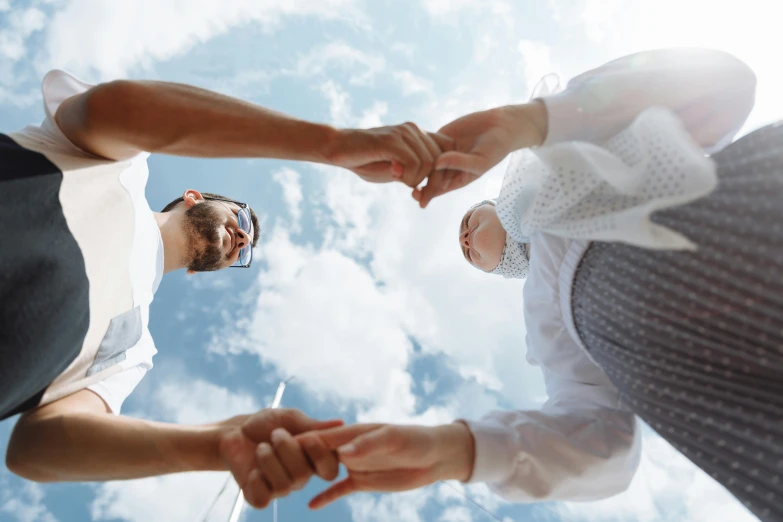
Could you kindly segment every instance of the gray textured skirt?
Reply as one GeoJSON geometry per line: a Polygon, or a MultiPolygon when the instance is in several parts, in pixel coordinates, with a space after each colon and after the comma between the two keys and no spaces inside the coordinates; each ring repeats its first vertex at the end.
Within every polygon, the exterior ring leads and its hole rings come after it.
{"type": "Polygon", "coordinates": [[[712,156],[718,166],[719,186],[711,195],[692,203],[657,213],[653,220],[682,233],[700,246],[696,252],[653,251],[617,243],[593,243],[582,258],[573,282],[572,307],[577,332],[591,354],[619,390],[625,402],[659,434],[731,492],[763,521],[783,521],[783,123],[757,130],[712,156]]]}

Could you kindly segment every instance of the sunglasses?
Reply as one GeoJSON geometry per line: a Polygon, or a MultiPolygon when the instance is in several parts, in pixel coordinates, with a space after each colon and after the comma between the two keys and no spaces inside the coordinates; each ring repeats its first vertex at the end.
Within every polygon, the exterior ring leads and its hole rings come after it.
{"type": "Polygon", "coordinates": [[[240,207],[236,215],[239,229],[243,231],[251,240],[246,246],[240,249],[238,258],[230,267],[249,268],[252,262],[252,227],[251,214],[247,204],[231,200],[204,196],[204,199],[236,204],[240,207]]]}

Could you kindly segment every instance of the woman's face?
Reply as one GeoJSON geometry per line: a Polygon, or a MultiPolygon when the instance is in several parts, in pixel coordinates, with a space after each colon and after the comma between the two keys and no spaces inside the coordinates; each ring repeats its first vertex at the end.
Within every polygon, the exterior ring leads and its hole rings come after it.
{"type": "Polygon", "coordinates": [[[494,270],[500,261],[506,240],[506,233],[497,216],[494,205],[486,203],[468,212],[464,217],[460,226],[459,242],[466,260],[476,267],[486,272],[494,270]]]}

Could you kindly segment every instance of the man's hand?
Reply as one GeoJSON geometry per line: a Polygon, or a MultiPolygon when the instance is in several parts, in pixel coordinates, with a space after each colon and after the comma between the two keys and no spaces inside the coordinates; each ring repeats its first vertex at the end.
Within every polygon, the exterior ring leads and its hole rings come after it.
{"type": "Polygon", "coordinates": [[[338,463],[336,455],[314,434],[305,433],[311,430],[331,428],[343,425],[341,420],[319,422],[296,410],[290,409],[267,409],[240,420],[220,437],[219,446],[220,456],[229,468],[249,504],[257,508],[266,507],[272,499],[285,496],[292,491],[301,489],[314,473],[326,480],[334,480],[338,473],[338,463]],[[297,440],[291,435],[298,435],[297,440]]]}
{"type": "Polygon", "coordinates": [[[433,198],[465,186],[478,178],[500,162],[511,152],[517,149],[542,144],[546,135],[546,109],[541,101],[524,105],[499,107],[466,115],[453,121],[440,129],[438,133],[453,138],[455,150],[445,152],[438,157],[435,166],[435,171],[429,176],[426,186],[420,190],[414,189],[413,196],[424,209],[433,198]]]}
{"type": "Polygon", "coordinates": [[[453,139],[440,134],[423,132],[413,122],[404,124],[370,129],[345,129],[337,131],[333,145],[327,155],[329,162],[335,165],[349,169],[367,181],[380,182],[402,181],[411,188],[415,188],[432,172],[437,158],[445,151],[453,151],[453,139]]]}
{"type": "Polygon", "coordinates": [[[467,480],[472,473],[474,454],[474,440],[467,426],[461,423],[433,427],[362,424],[331,429],[315,433],[329,448],[338,449],[339,459],[347,468],[349,475],[346,479],[334,484],[310,501],[311,509],[318,509],[346,495],[361,491],[393,492],[419,488],[441,480],[467,480]]]}

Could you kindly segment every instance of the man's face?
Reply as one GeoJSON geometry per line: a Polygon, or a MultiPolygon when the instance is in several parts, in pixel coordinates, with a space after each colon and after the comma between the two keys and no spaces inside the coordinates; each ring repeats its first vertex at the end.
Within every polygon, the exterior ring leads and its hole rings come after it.
{"type": "Polygon", "coordinates": [[[240,207],[233,203],[211,200],[202,200],[185,211],[185,230],[188,235],[189,247],[189,258],[188,269],[197,272],[219,270],[230,266],[238,259],[240,249],[252,243],[253,229],[249,235],[240,229],[237,220],[237,213],[240,207]]]}

